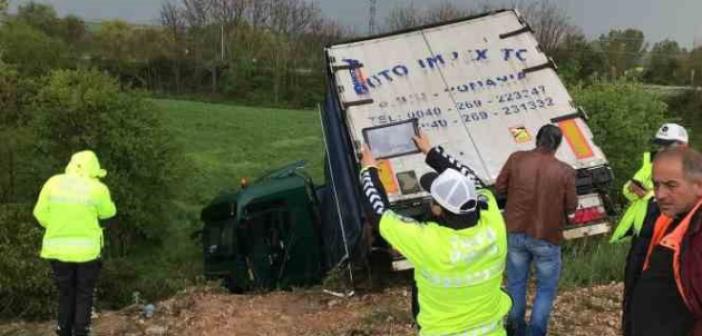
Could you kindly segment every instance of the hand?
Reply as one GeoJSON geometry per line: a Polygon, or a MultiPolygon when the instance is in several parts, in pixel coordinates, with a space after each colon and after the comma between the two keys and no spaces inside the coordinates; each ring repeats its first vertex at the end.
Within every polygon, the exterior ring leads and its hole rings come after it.
{"type": "Polygon", "coordinates": [[[640,198],[644,197],[647,193],[646,190],[645,190],[640,187],[635,183],[629,183],[628,189],[635,194],[640,198]]]}
{"type": "Polygon", "coordinates": [[[431,149],[432,147],[429,140],[428,136],[424,131],[420,131],[418,136],[413,136],[413,140],[416,145],[421,152],[426,155],[431,149]]]}
{"type": "Polygon", "coordinates": [[[367,144],[362,145],[361,156],[361,163],[362,167],[376,166],[377,163],[372,153],[367,144]]]}

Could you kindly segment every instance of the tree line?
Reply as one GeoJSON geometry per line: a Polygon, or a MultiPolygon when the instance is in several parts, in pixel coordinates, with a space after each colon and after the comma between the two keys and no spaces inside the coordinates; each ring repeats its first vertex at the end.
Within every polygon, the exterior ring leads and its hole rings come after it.
{"type": "Polygon", "coordinates": [[[301,0],[184,0],[163,2],[160,14],[160,26],[137,25],[118,20],[90,23],[71,15],[59,19],[52,6],[32,2],[18,6],[16,14],[6,17],[0,32],[0,47],[3,51],[1,58],[7,63],[15,64],[22,73],[36,75],[58,68],[94,67],[108,72],[119,79],[124,86],[145,89],[156,93],[172,95],[197,95],[223,97],[251,104],[266,102],[270,104],[301,107],[312,106],[321,99],[324,85],[321,47],[343,36],[341,27],[323,17],[319,8],[313,3],[301,0]]]}
{"type": "MultiPolygon", "coordinates": [[[[362,35],[327,18],[315,3],[304,0],[167,0],[162,3],[157,25],[137,25],[118,20],[90,23],[72,15],[60,18],[50,5],[30,2],[19,6],[15,15],[5,17],[0,33],[1,59],[10,64],[16,64],[22,74],[39,75],[56,68],[94,67],[108,72],[119,79],[123,86],[143,89],[159,94],[223,98],[247,104],[261,104],[295,107],[311,107],[321,100],[325,87],[323,47],[332,42],[362,35]]],[[[612,30],[590,41],[553,0],[540,0],[534,2],[514,3],[532,27],[542,49],[556,60],[563,77],[569,82],[635,77],[645,82],[665,85],[702,86],[702,48],[689,50],[670,40],[661,41],[649,46],[642,31],[634,29],[612,30]]],[[[382,28],[386,32],[454,19],[494,9],[494,4],[464,8],[445,2],[425,10],[412,4],[394,8],[383,21],[382,28]]],[[[7,7],[7,0],[2,0],[0,7],[7,7]]]]}

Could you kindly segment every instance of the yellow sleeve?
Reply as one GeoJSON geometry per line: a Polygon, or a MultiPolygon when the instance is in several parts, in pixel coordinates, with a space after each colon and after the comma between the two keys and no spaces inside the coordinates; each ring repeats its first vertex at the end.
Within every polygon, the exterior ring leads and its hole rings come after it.
{"type": "Polygon", "coordinates": [[[632,202],[640,198],[637,195],[629,190],[629,187],[631,183],[631,181],[627,181],[624,185],[622,191],[622,192],[624,196],[628,201],[632,202]]]}
{"type": "Polygon", "coordinates": [[[381,217],[379,227],[381,236],[395,249],[411,262],[416,265],[421,259],[422,242],[427,240],[421,238],[426,234],[427,226],[410,218],[404,217],[395,213],[391,210],[387,210],[381,217]]]}
{"type": "Polygon", "coordinates": [[[101,183],[100,182],[100,186],[97,197],[96,202],[98,217],[100,219],[106,219],[112,217],[116,215],[116,207],[114,203],[111,198],[109,190],[106,186],[101,183]]]}
{"type": "Polygon", "coordinates": [[[38,199],[33,210],[33,214],[36,219],[41,226],[47,227],[50,209],[49,204],[49,199],[53,186],[54,182],[54,178],[50,178],[50,179],[46,181],[41,190],[39,194],[38,199]]]}
{"type": "Polygon", "coordinates": [[[622,190],[623,195],[630,201],[634,201],[640,199],[640,197],[634,193],[629,190],[631,184],[631,180],[638,181],[648,192],[652,191],[653,187],[652,177],[652,173],[651,152],[644,152],[642,160],[642,165],[639,169],[630,180],[625,183],[622,190]]]}

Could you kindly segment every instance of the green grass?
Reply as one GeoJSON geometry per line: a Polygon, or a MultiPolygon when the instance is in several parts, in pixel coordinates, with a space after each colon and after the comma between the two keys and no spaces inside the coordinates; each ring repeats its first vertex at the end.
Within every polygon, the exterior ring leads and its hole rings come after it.
{"type": "Polygon", "coordinates": [[[629,243],[624,243],[610,244],[608,241],[608,236],[584,238],[564,243],[562,253],[563,266],[561,280],[560,282],[563,287],[568,288],[623,281],[625,260],[629,249],[629,243]]]}
{"type": "Polygon", "coordinates": [[[182,145],[188,158],[194,166],[190,179],[187,183],[189,196],[183,201],[192,207],[201,208],[220,191],[238,188],[242,177],[247,177],[252,180],[267,171],[297,160],[305,160],[308,164],[308,171],[318,184],[322,182],[323,170],[323,147],[319,116],[317,110],[296,110],[261,108],[194,102],[190,101],[157,99],[152,101],[161,109],[167,127],[182,145]]]}

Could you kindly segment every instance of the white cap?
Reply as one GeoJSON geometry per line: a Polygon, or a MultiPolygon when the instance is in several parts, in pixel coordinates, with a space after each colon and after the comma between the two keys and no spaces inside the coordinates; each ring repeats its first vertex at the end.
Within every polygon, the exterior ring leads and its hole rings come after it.
{"type": "Polygon", "coordinates": [[[673,123],[665,123],[658,130],[654,139],[654,142],[679,142],[687,144],[688,142],[688,134],[685,128],[677,124],[673,123]]]}
{"type": "Polygon", "coordinates": [[[420,183],[424,189],[429,191],[435,201],[444,208],[450,212],[458,215],[467,214],[475,211],[477,204],[477,194],[474,182],[469,178],[454,169],[446,169],[443,173],[439,174],[433,173],[428,173],[422,176],[420,183]]]}

